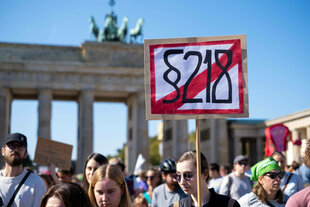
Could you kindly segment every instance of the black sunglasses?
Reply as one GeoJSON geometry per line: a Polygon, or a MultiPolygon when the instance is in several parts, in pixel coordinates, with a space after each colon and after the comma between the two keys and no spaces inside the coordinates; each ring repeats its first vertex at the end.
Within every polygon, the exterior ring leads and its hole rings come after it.
{"type": "MultiPolygon", "coordinates": [[[[191,179],[194,175],[194,174],[189,172],[185,172],[184,174],[183,172],[183,179],[187,180],[185,181],[190,181],[191,179]]],[[[174,177],[177,182],[180,182],[182,177],[182,174],[176,174],[178,173],[174,174],[174,177]]]]}
{"type": "Polygon", "coordinates": [[[155,176],[146,176],[146,180],[147,179],[153,180],[155,176]]]}
{"type": "Polygon", "coordinates": [[[247,166],[248,164],[248,163],[244,161],[242,161],[238,162],[239,165],[243,165],[247,166]]]}
{"type": "Polygon", "coordinates": [[[266,175],[267,176],[271,178],[271,179],[275,179],[277,176],[280,180],[281,179],[284,177],[284,172],[277,172],[279,173],[272,172],[268,172],[263,175],[265,176],[266,175]]]}
{"type": "Polygon", "coordinates": [[[25,148],[25,146],[21,144],[12,143],[8,143],[7,146],[9,148],[12,150],[16,149],[21,150],[25,148]]]}

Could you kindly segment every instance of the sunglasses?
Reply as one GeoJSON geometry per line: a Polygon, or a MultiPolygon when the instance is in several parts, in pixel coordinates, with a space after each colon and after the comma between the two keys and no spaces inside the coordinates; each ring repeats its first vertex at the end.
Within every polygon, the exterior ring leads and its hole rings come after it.
{"type": "MultiPolygon", "coordinates": [[[[189,172],[185,172],[184,174],[183,172],[183,179],[187,180],[185,181],[190,181],[191,179],[194,175],[194,174],[189,172]]],[[[182,177],[182,174],[176,174],[178,173],[174,174],[174,177],[177,182],[180,182],[182,177]]]]}
{"type": "Polygon", "coordinates": [[[25,148],[25,146],[21,144],[12,143],[8,143],[7,146],[9,148],[12,150],[16,149],[21,150],[25,148]]]}
{"type": "Polygon", "coordinates": [[[271,178],[271,179],[275,179],[277,176],[280,180],[281,179],[284,177],[284,172],[277,172],[279,173],[271,172],[267,172],[269,173],[265,173],[264,176],[266,175],[267,176],[271,178]]]}
{"type": "Polygon", "coordinates": [[[146,179],[148,179],[152,180],[156,177],[154,176],[146,176],[146,179]]]}
{"type": "Polygon", "coordinates": [[[246,162],[242,161],[237,163],[240,165],[244,165],[247,166],[249,164],[246,162]]]}

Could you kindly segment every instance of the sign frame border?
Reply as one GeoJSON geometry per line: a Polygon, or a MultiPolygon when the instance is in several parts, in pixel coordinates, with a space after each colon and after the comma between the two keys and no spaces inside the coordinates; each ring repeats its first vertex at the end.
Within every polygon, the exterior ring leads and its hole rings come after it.
{"type": "Polygon", "coordinates": [[[200,37],[178,38],[156,39],[144,39],[144,66],[145,96],[146,118],[148,120],[173,120],[196,119],[203,119],[226,118],[244,118],[249,117],[248,91],[248,83],[247,60],[247,50],[246,35],[230,35],[226,36],[220,36],[200,37]],[[236,114],[231,113],[229,114],[151,114],[151,87],[150,76],[151,78],[150,69],[150,50],[149,52],[150,45],[159,44],[170,44],[187,43],[191,43],[209,41],[218,41],[231,40],[234,39],[240,39],[241,47],[242,69],[243,89],[244,113],[236,114]]]}

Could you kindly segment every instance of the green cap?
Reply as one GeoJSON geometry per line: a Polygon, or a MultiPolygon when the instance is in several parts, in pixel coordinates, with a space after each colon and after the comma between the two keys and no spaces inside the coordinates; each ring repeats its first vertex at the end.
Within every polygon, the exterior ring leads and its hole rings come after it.
{"type": "Polygon", "coordinates": [[[278,164],[273,158],[269,157],[264,160],[259,162],[252,167],[251,170],[252,173],[251,180],[256,181],[258,181],[258,178],[266,173],[276,169],[282,172],[282,171],[278,164]]]}

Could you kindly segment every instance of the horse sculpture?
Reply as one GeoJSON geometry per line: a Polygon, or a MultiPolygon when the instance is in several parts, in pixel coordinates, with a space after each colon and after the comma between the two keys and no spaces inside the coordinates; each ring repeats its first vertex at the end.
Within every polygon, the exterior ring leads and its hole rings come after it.
{"type": "MultiPolygon", "coordinates": [[[[104,28],[100,29],[100,32],[95,22],[94,16],[93,18],[91,15],[90,20],[91,24],[90,25],[90,31],[95,37],[99,42],[106,41],[120,41],[125,42],[126,37],[128,30],[128,18],[124,17],[121,25],[119,29],[117,26],[117,17],[112,11],[111,13],[106,15],[105,20],[104,28]]],[[[139,35],[140,37],[142,34],[143,19],[141,17],[137,22],[135,28],[130,30],[130,42],[132,43],[133,38],[135,41],[139,35]]]]}
{"type": "Polygon", "coordinates": [[[98,40],[99,30],[99,29],[96,24],[95,21],[94,17],[92,15],[90,18],[91,25],[90,23],[90,32],[95,36],[96,40],[98,40]]]}
{"type": "Polygon", "coordinates": [[[117,36],[119,40],[120,41],[124,41],[126,37],[127,33],[128,18],[125,16],[123,19],[123,21],[119,29],[118,30],[117,36]]]}
{"type": "Polygon", "coordinates": [[[136,26],[136,27],[130,30],[130,43],[134,42],[133,41],[134,38],[135,42],[138,36],[142,36],[143,35],[142,32],[142,28],[144,21],[141,17],[140,19],[138,19],[136,26]]]}

